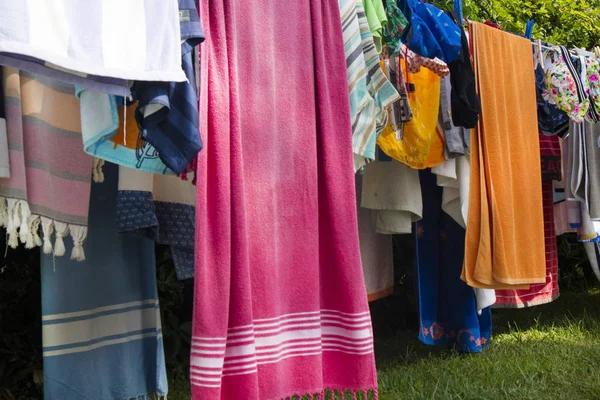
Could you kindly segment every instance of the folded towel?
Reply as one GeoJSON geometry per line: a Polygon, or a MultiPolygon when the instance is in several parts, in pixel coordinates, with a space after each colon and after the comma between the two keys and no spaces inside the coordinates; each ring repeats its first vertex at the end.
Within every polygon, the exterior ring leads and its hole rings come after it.
{"type": "Polygon", "coordinates": [[[546,275],[540,157],[534,75],[530,41],[514,35],[475,22],[471,24],[474,66],[483,111],[476,130],[472,130],[471,141],[471,170],[469,208],[467,226],[465,260],[462,277],[470,286],[481,288],[528,288],[530,283],[546,283],[546,275]]]}
{"type": "Polygon", "coordinates": [[[79,73],[130,80],[185,81],[185,75],[181,69],[181,59],[179,23],[177,0],[129,0],[125,2],[114,0],[75,2],[64,0],[51,0],[40,2],[16,1],[0,3],[0,52],[13,53],[20,56],[34,57],[57,69],[65,69],[79,73]]]}
{"type": "Polygon", "coordinates": [[[81,122],[78,103],[72,86],[37,75],[5,67],[3,73],[10,160],[11,178],[0,180],[0,225],[7,228],[10,246],[14,248],[18,245],[18,237],[29,249],[43,244],[37,232],[41,223],[44,235],[43,251],[47,254],[52,252],[51,236],[54,231],[56,236],[54,255],[61,256],[66,253],[63,238],[70,234],[74,242],[71,258],[82,261],[85,257],[82,245],[87,235],[87,227],[93,159],[82,151],[81,144],[81,122]]]}

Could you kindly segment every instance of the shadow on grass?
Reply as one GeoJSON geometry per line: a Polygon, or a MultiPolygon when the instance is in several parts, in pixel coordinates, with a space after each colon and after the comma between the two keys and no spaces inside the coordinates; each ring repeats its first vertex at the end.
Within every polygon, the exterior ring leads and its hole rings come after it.
{"type": "MultiPolygon", "coordinates": [[[[541,330],[551,327],[571,327],[576,323],[583,330],[597,331],[600,321],[600,290],[593,290],[588,293],[580,292],[565,292],[558,299],[551,303],[524,309],[492,309],[493,327],[491,343],[503,334],[528,331],[532,329],[541,330]]],[[[399,319],[404,319],[406,323],[397,323],[389,312],[390,305],[376,305],[375,310],[372,308],[375,339],[375,350],[378,368],[388,365],[409,365],[431,357],[437,357],[443,359],[447,357],[468,357],[477,355],[464,354],[445,347],[425,345],[417,339],[418,325],[417,316],[405,310],[400,311],[399,319]]]]}

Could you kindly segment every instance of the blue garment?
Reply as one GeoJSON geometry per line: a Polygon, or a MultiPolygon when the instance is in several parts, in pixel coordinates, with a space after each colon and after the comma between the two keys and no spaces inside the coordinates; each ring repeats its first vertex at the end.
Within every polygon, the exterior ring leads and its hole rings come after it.
{"type": "Polygon", "coordinates": [[[469,352],[481,352],[487,345],[490,339],[492,326],[491,311],[489,307],[483,310],[480,317],[477,313],[476,300],[473,289],[460,279],[464,256],[465,232],[451,217],[442,211],[441,206],[443,189],[437,185],[435,175],[428,170],[422,170],[420,174],[423,202],[423,219],[416,223],[417,267],[420,323],[419,339],[426,344],[453,347],[460,351],[469,352]]]}
{"type": "Polygon", "coordinates": [[[426,4],[421,0],[399,0],[398,3],[407,18],[409,23],[402,33],[401,38],[402,42],[411,50],[424,57],[431,58],[437,57],[447,63],[457,60],[461,49],[461,30],[448,15],[438,8],[430,4],[426,4]]]}
{"type": "Polygon", "coordinates": [[[139,105],[136,111],[136,119],[141,129],[142,137],[158,151],[158,156],[164,164],[177,174],[181,173],[196,156],[202,148],[202,143],[199,131],[198,95],[195,84],[196,80],[193,58],[193,49],[204,40],[204,35],[197,10],[193,0],[179,0],[180,29],[182,41],[182,66],[187,78],[187,82],[136,82],[133,88],[133,97],[139,101],[139,105]],[[144,114],[144,108],[149,105],[158,106],[157,111],[144,114]]]}
{"type": "Polygon", "coordinates": [[[67,258],[43,254],[41,260],[44,393],[44,400],[116,400],[150,398],[151,393],[165,397],[168,389],[164,356],[155,267],[154,244],[151,240],[130,235],[118,235],[116,223],[117,166],[108,163],[104,166],[105,182],[93,184],[90,205],[89,228],[85,251],[87,259],[80,263],[67,258]]]}
{"type": "Polygon", "coordinates": [[[545,73],[541,65],[538,65],[535,71],[536,93],[537,104],[538,124],[539,133],[546,135],[554,135],[556,134],[562,137],[568,132],[570,119],[568,115],[554,104],[552,104],[545,100],[543,94],[546,89],[545,78],[545,73]]]}
{"type": "Polygon", "coordinates": [[[117,225],[120,233],[132,233],[150,238],[157,243],[170,246],[175,269],[179,280],[194,278],[195,220],[195,207],[191,205],[155,200],[151,192],[130,190],[119,190],[117,197],[117,225]]]}

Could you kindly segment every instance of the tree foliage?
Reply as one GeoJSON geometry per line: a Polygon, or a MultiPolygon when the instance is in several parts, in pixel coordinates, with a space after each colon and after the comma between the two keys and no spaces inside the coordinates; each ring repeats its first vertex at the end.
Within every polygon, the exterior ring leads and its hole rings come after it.
{"type": "MultiPolygon", "coordinates": [[[[600,0],[463,0],[463,13],[466,18],[478,21],[491,21],[500,25],[503,29],[511,32],[523,34],[525,30],[525,24],[528,19],[533,19],[535,23],[533,37],[537,39],[541,39],[553,44],[590,49],[600,44],[600,0]]],[[[434,4],[443,9],[452,9],[454,0],[435,0],[434,4]]]]}

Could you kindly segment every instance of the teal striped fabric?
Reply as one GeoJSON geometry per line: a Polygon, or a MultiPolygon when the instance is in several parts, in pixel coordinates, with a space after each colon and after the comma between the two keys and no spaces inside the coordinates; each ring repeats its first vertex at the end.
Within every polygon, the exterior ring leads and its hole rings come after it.
{"type": "Polygon", "coordinates": [[[361,0],[339,0],[342,22],[351,109],[354,159],[354,166],[356,170],[375,158],[376,140],[378,135],[385,126],[388,118],[386,107],[398,99],[400,95],[386,77],[379,63],[379,58],[367,20],[361,0]]]}

